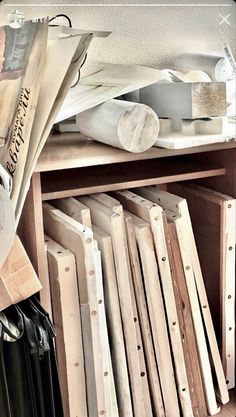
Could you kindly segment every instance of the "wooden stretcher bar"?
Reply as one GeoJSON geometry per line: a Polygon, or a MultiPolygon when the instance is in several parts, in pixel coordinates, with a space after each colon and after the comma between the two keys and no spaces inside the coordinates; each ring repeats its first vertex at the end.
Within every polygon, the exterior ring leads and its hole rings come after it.
{"type": "Polygon", "coordinates": [[[97,284],[97,273],[94,252],[94,244],[92,231],[74,220],[65,214],[49,205],[44,203],[43,209],[45,230],[48,235],[70,250],[74,254],[76,259],[80,306],[81,314],[83,343],[87,393],[88,411],[89,415],[100,417],[106,413],[105,386],[102,358],[102,344],[100,334],[100,319],[98,307],[97,284]]]}
{"type": "MultiPolygon", "coordinates": [[[[130,285],[133,303],[133,307],[136,312],[136,331],[138,344],[137,347],[139,354],[140,366],[141,370],[143,391],[144,399],[145,403],[146,415],[152,417],[152,412],[150,392],[146,362],[147,356],[150,352],[146,352],[144,347],[147,341],[151,337],[148,317],[146,309],[146,320],[144,325],[143,321],[143,317],[145,305],[145,297],[143,292],[142,300],[140,299],[139,290],[136,282],[137,278],[137,274],[139,274],[139,281],[142,286],[142,279],[137,250],[136,243],[134,228],[131,217],[126,212],[124,215],[126,232],[127,238],[131,272],[130,277],[130,285]]],[[[150,368],[150,373],[152,371],[150,368]]]]}
{"type": "Polygon", "coordinates": [[[100,334],[102,345],[102,358],[105,389],[106,413],[108,416],[115,417],[119,417],[118,410],[117,399],[115,387],[113,371],[111,359],[110,349],[108,336],[107,323],[105,311],[104,295],[103,286],[102,266],[101,261],[101,253],[98,249],[96,240],[95,243],[95,259],[97,275],[97,292],[98,300],[97,298],[99,312],[100,322],[99,320],[100,328],[100,334]]]}
{"type": "Polygon", "coordinates": [[[80,366],[83,366],[83,358],[81,365],[81,359],[83,357],[82,334],[76,270],[75,258],[73,254],[46,236],[48,263],[52,297],[53,313],[53,319],[55,324],[57,336],[56,341],[56,347],[58,363],[59,376],[62,393],[63,405],[65,415],[72,417],[76,417],[80,408],[80,397],[78,394],[78,387],[85,387],[85,379],[80,380],[83,373],[80,366]]]}
{"type": "Polygon", "coordinates": [[[85,226],[91,229],[92,225],[91,226],[91,221],[89,209],[81,203],[76,199],[72,197],[62,199],[54,200],[52,204],[57,208],[75,220],[79,222],[85,226]]]}
{"type": "Polygon", "coordinates": [[[173,284],[182,337],[184,354],[190,390],[191,399],[193,411],[195,417],[206,417],[207,415],[206,405],[201,373],[197,348],[194,326],[192,316],[191,306],[187,288],[182,260],[175,223],[168,220],[167,233],[168,239],[167,241],[172,274],[173,284]]]}
{"type": "MultiPolygon", "coordinates": [[[[186,282],[192,286],[192,290],[187,289],[191,295],[190,299],[193,300],[194,289],[195,285],[197,290],[196,304],[198,300],[208,340],[210,357],[211,357],[219,391],[219,397],[222,403],[225,404],[229,401],[229,396],[226,384],[225,377],[221,360],[210,311],[204,283],[198,256],[190,217],[186,200],[169,193],[162,190],[159,190],[155,187],[149,187],[149,191],[152,191],[152,197],[161,205],[167,209],[173,211],[173,215],[176,216],[176,227],[177,227],[179,242],[181,239],[183,249],[181,253],[184,264],[184,268],[186,272],[186,276],[191,274],[194,279],[186,279],[186,282]]],[[[208,410],[210,414],[214,415],[216,406],[213,401],[213,396],[209,391],[208,402],[208,410]],[[210,409],[211,402],[212,404],[210,409]]],[[[199,335],[199,350],[204,346],[203,339],[204,332],[201,331],[202,335],[199,335]]],[[[209,390],[211,386],[210,383],[210,376],[208,376],[209,381],[205,380],[204,382],[205,390],[209,390]]],[[[199,322],[195,329],[201,329],[200,318],[199,316],[199,322]]],[[[208,362],[205,358],[205,364],[203,369],[206,371],[206,367],[208,362]]],[[[144,188],[139,192],[143,193],[144,188]]],[[[192,311],[197,311],[192,308],[192,311]]]]}
{"type": "Polygon", "coordinates": [[[139,357],[137,347],[138,343],[137,342],[135,324],[135,316],[132,304],[132,298],[130,286],[130,271],[128,254],[123,215],[121,207],[109,208],[90,197],[80,197],[80,201],[87,206],[90,210],[92,222],[104,230],[111,235],[117,275],[117,279],[120,303],[125,339],[131,389],[132,396],[133,410],[135,417],[145,417],[145,407],[142,389],[142,378],[139,363],[139,357]]]}
{"type": "Polygon", "coordinates": [[[227,382],[228,389],[235,387],[235,242],[236,222],[235,217],[236,213],[235,200],[231,197],[197,185],[197,184],[185,183],[187,184],[175,184],[169,189],[187,200],[190,213],[204,280],[211,310],[215,329],[220,341],[221,351],[221,355],[227,382]],[[220,306],[220,321],[219,318],[219,304],[220,306]]]}
{"type": "Polygon", "coordinates": [[[170,351],[161,292],[155,256],[154,252],[154,248],[150,239],[151,232],[149,224],[145,223],[140,219],[125,210],[126,220],[132,219],[134,236],[139,247],[139,253],[135,249],[133,255],[133,269],[135,269],[133,276],[134,285],[137,303],[139,307],[140,320],[142,324],[141,328],[143,331],[143,341],[147,362],[151,395],[154,409],[159,417],[171,415],[171,409],[175,408],[177,403],[176,389],[170,351]],[[172,393],[172,389],[175,394],[172,403],[169,397],[172,393]],[[167,392],[162,393],[160,382],[162,379],[163,387],[167,392]],[[142,271],[137,262],[137,256],[139,261],[139,254],[142,267],[142,271]],[[166,415],[163,400],[163,396],[166,402],[166,415]],[[163,350],[158,347],[162,344],[163,350]]]}
{"type": "Polygon", "coordinates": [[[98,247],[101,252],[102,258],[103,280],[108,327],[110,335],[110,342],[113,368],[118,404],[119,412],[121,417],[129,416],[133,416],[132,408],[130,387],[129,383],[128,368],[126,357],[125,345],[120,308],[116,274],[111,236],[93,224],[92,226],[94,237],[98,243],[98,247]]]}
{"type": "Polygon", "coordinates": [[[165,238],[163,222],[163,211],[159,206],[152,203],[135,194],[128,191],[121,191],[113,193],[114,196],[119,199],[126,209],[127,209],[145,220],[150,222],[154,239],[155,249],[159,268],[162,287],[168,321],[168,325],[172,349],[175,366],[177,386],[183,416],[193,416],[189,388],[186,371],[183,351],[176,307],[173,288],[170,268],[165,238]]]}

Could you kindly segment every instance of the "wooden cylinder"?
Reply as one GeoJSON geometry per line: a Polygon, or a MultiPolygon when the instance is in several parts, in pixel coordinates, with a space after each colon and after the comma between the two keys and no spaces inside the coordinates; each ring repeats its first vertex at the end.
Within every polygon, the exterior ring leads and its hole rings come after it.
{"type": "Polygon", "coordinates": [[[81,113],[77,117],[78,125],[81,133],[90,138],[109,145],[135,153],[143,152],[151,147],[154,143],[158,136],[159,130],[159,119],[155,112],[148,106],[141,104],[114,99],[81,113]]]}

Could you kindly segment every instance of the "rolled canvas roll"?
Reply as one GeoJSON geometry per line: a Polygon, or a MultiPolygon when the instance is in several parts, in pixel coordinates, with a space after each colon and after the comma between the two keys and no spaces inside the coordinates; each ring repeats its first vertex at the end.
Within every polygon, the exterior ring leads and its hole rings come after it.
{"type": "Polygon", "coordinates": [[[151,147],[154,143],[158,136],[159,130],[159,120],[157,114],[149,107],[143,104],[136,103],[119,100],[114,99],[81,113],[77,117],[77,121],[81,133],[90,138],[109,145],[135,153],[143,152],[151,147]]]}

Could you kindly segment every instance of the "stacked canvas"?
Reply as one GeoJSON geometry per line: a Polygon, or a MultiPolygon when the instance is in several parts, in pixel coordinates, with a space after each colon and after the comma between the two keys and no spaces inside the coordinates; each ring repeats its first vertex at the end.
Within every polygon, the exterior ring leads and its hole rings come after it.
{"type": "Polygon", "coordinates": [[[101,193],[77,198],[69,198],[44,204],[44,218],[51,288],[52,307],[54,318],[58,332],[57,347],[64,401],[65,415],[69,417],[83,416],[88,417],[205,417],[219,413],[218,401],[225,405],[229,400],[228,390],[215,334],[186,200],[154,187],[138,188],[135,193],[128,191],[115,192],[111,195],[101,193]]]}

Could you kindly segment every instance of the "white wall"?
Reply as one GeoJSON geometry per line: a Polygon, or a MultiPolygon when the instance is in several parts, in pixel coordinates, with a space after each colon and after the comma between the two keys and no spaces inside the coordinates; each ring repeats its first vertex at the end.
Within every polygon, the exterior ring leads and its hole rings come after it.
{"type": "MultiPolygon", "coordinates": [[[[112,30],[113,34],[107,39],[100,39],[94,40],[90,48],[90,58],[101,61],[117,63],[134,63],[153,66],[158,68],[170,66],[174,56],[184,51],[220,53],[223,41],[228,40],[233,49],[236,45],[236,23],[236,3],[231,0],[224,0],[220,3],[232,4],[232,8],[220,7],[151,7],[79,7],[79,3],[95,3],[94,1],[82,0],[78,1],[68,0],[77,7],[71,5],[56,7],[50,1],[51,7],[46,7],[42,5],[38,7],[18,7],[28,18],[40,15],[48,15],[52,16],[58,13],[67,13],[71,18],[74,26],[85,28],[101,30],[112,30]],[[231,27],[226,22],[219,26],[221,19],[219,12],[224,16],[231,12],[231,27]]],[[[5,6],[15,1],[4,0],[0,7],[0,24],[6,23],[6,15],[14,8],[5,6]]],[[[129,0],[129,3],[143,3],[148,4],[152,0],[129,0]]],[[[211,0],[207,3],[219,3],[219,0],[211,0]]],[[[35,0],[39,4],[49,0],[35,0]]],[[[96,3],[104,3],[104,0],[96,0],[96,3]]],[[[115,0],[105,0],[105,2],[114,3],[115,0]]],[[[190,4],[194,2],[184,0],[183,2],[190,4]]],[[[152,3],[160,4],[160,2],[153,0],[152,3]]],[[[177,3],[177,1],[167,0],[168,2],[177,3]]],[[[65,0],[58,1],[68,4],[65,0]]],[[[197,2],[206,3],[205,1],[199,0],[197,2]]],[[[20,3],[30,3],[25,0],[20,3]]],[[[122,2],[127,4],[127,0],[122,2]]]]}

